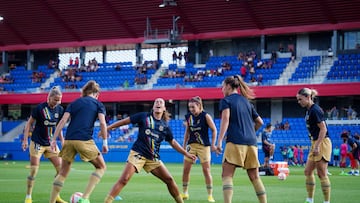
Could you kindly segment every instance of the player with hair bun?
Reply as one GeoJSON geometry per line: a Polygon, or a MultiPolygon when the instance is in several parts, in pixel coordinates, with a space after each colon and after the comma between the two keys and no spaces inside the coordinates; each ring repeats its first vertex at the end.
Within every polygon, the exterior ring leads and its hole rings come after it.
{"type": "MultiPolygon", "coordinates": [[[[202,166],[202,170],[205,178],[206,187],[208,195],[208,202],[215,202],[213,195],[213,188],[211,172],[211,151],[216,151],[216,145],[215,147],[217,131],[216,127],[212,118],[208,113],[204,111],[202,99],[198,96],[191,98],[188,103],[189,113],[185,115],[186,124],[186,128],[184,136],[183,148],[187,150],[189,153],[194,155],[198,157],[202,166]],[[212,132],[212,139],[210,144],[209,133],[209,127],[212,132]]],[[[188,188],[189,183],[190,179],[190,172],[192,165],[194,162],[193,160],[186,157],[184,157],[183,179],[183,191],[182,195],[183,199],[189,199],[188,188]]]]}
{"type": "Polygon", "coordinates": [[[324,112],[318,104],[314,103],[314,100],[318,93],[315,89],[303,88],[298,91],[296,96],[298,104],[302,107],[307,109],[305,119],[311,141],[311,148],[309,152],[308,157],[306,164],[304,173],[306,177],[306,188],[308,195],[306,199],[305,203],[314,203],[315,184],[315,180],[314,171],[316,168],[319,179],[320,177],[321,186],[324,198],[324,203],[330,203],[331,184],[327,174],[328,163],[331,159],[331,155],[332,145],[328,132],[327,127],[325,120],[324,112]]]}
{"type": "Polygon", "coordinates": [[[222,153],[222,142],[226,133],[226,147],[223,155],[222,170],[222,179],[224,203],[231,203],[233,194],[233,179],[236,167],[241,167],[247,170],[248,176],[255,190],[259,203],[266,203],[267,201],[266,191],[262,181],[259,175],[259,166],[257,140],[256,131],[263,125],[263,121],[256,111],[253,105],[249,101],[249,99],[254,99],[255,95],[239,75],[227,77],[222,84],[222,90],[224,97],[220,102],[219,108],[221,113],[221,119],[220,130],[217,145],[217,154],[222,153]]]}

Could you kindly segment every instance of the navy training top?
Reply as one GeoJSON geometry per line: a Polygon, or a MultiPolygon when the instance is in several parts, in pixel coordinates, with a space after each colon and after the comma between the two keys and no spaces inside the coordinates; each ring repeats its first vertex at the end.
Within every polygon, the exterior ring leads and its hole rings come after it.
{"type": "Polygon", "coordinates": [[[93,139],[92,135],[93,135],[94,124],[98,117],[98,113],[102,113],[102,114],[106,115],[106,111],[104,106],[101,102],[94,98],[89,96],[85,96],[87,97],[82,97],[69,104],[65,112],[69,112],[71,116],[70,122],[67,129],[66,134],[65,140],[80,140],[84,141],[88,140],[93,139]]]}
{"type": "Polygon", "coordinates": [[[231,142],[235,144],[248,145],[252,145],[257,146],[257,139],[255,129],[255,119],[259,116],[254,107],[246,98],[239,94],[231,94],[221,99],[219,107],[220,112],[226,109],[230,109],[229,125],[226,134],[226,142],[231,142]]]}
{"type": "Polygon", "coordinates": [[[132,124],[138,124],[139,129],[138,136],[135,142],[131,148],[147,159],[157,161],[155,160],[160,160],[159,149],[160,151],[160,145],[163,140],[169,142],[173,140],[173,135],[171,130],[168,125],[168,123],[164,120],[158,120],[154,118],[151,112],[141,112],[130,116],[130,120],[132,124]]]}
{"type": "Polygon", "coordinates": [[[185,115],[185,117],[188,127],[190,136],[187,144],[196,143],[206,146],[210,146],[211,145],[209,139],[209,126],[207,123],[206,117],[207,113],[203,111],[197,116],[196,116],[189,112],[189,113],[185,115]]]}
{"type": "Polygon", "coordinates": [[[63,107],[59,105],[55,106],[54,108],[50,108],[47,102],[44,102],[37,105],[37,107],[32,110],[32,115],[31,113],[32,118],[36,120],[35,125],[35,127],[32,133],[31,140],[36,143],[41,145],[42,146],[50,146],[50,140],[52,136],[53,138],[53,134],[55,131],[56,125],[63,115],[64,111],[63,107]]]}
{"type": "MultiPolygon", "coordinates": [[[[306,123],[309,133],[310,133],[309,136],[312,140],[317,140],[319,136],[320,129],[317,125],[317,124],[322,122],[323,121],[325,122],[324,112],[323,111],[319,105],[315,104],[314,104],[310,107],[311,108],[307,110],[305,118],[306,123]]],[[[328,131],[326,128],[326,137],[328,137],[328,131]]]]}

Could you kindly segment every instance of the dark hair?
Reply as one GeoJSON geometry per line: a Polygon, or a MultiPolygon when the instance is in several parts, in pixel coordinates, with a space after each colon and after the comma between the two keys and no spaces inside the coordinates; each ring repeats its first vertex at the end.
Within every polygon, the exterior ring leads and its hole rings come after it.
{"type": "Polygon", "coordinates": [[[238,75],[233,75],[235,76],[230,76],[226,78],[223,82],[224,84],[229,85],[234,89],[236,89],[240,88],[240,91],[242,95],[248,99],[254,99],[255,97],[255,95],[252,89],[250,89],[248,85],[243,81],[242,77],[238,75]]]}
{"type": "Polygon", "coordinates": [[[270,128],[272,126],[271,123],[268,123],[266,126],[266,128],[270,128]]]}

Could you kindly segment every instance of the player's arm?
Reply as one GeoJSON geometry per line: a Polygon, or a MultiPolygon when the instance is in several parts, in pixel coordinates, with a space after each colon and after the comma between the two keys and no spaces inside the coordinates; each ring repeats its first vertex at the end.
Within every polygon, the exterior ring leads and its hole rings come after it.
{"type": "Polygon", "coordinates": [[[228,108],[226,109],[224,109],[221,114],[221,119],[220,130],[217,142],[216,152],[219,154],[222,152],[222,142],[229,125],[230,111],[230,109],[228,108]]]}
{"type": "Polygon", "coordinates": [[[186,127],[184,134],[183,147],[185,150],[186,148],[186,146],[189,139],[190,134],[189,127],[187,124],[186,127]]]}
{"type": "Polygon", "coordinates": [[[54,135],[51,141],[51,146],[53,150],[56,150],[56,140],[58,136],[59,136],[61,132],[62,134],[62,130],[65,125],[69,119],[70,118],[70,114],[69,112],[65,112],[62,118],[57,125],[56,128],[54,135]]]}
{"type": "Polygon", "coordinates": [[[171,139],[173,140],[169,141],[169,143],[172,147],[173,148],[180,153],[189,158],[193,160],[194,161],[196,160],[196,156],[187,152],[175,139],[171,139]]]}
{"type": "Polygon", "coordinates": [[[216,151],[216,140],[217,130],[214,122],[212,118],[209,114],[206,114],[206,120],[208,125],[212,132],[211,150],[214,151],[216,151]]]}
{"type": "Polygon", "coordinates": [[[103,113],[98,113],[98,117],[100,125],[100,130],[103,140],[102,151],[103,153],[107,153],[108,152],[108,148],[107,133],[107,126],[105,116],[103,113]]]}
{"type": "Polygon", "coordinates": [[[28,145],[28,139],[31,127],[36,120],[31,116],[30,117],[27,122],[24,129],[24,137],[22,143],[22,148],[24,152],[27,149],[28,145]]]}
{"type": "Polygon", "coordinates": [[[254,120],[255,124],[255,131],[256,131],[263,125],[263,121],[261,117],[259,116],[254,120]]]}
{"type": "Polygon", "coordinates": [[[319,122],[321,123],[317,123],[317,127],[318,126],[320,130],[319,133],[318,138],[315,143],[314,148],[314,153],[318,153],[320,149],[320,144],[325,137],[326,136],[326,132],[327,130],[326,125],[324,121],[319,122]]]}
{"type": "Polygon", "coordinates": [[[131,122],[130,117],[129,117],[122,119],[112,124],[107,127],[107,131],[110,131],[115,129],[119,127],[124,125],[132,123],[131,122]]]}

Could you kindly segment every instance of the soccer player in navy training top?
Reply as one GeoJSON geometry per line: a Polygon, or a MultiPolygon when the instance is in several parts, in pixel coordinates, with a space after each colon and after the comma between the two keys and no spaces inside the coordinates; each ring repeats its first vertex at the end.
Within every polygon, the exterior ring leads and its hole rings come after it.
{"type": "Polygon", "coordinates": [[[106,131],[106,120],[105,122],[106,111],[104,106],[98,99],[100,92],[100,87],[95,81],[91,80],[86,83],[82,89],[82,97],[69,104],[61,120],[57,126],[54,136],[51,142],[52,147],[56,146],[56,138],[60,133],[67,122],[70,118],[70,122],[67,128],[64,145],[59,155],[62,159],[62,163],[60,173],[54,180],[51,194],[50,203],[55,203],[55,198],[62,188],[66,178],[71,169],[71,165],[76,155],[78,153],[83,161],[90,162],[95,167],[95,171],[91,175],[87,186],[81,198],[78,203],[90,203],[89,198],[93,190],[102,177],[106,169],[106,165],[102,155],[99,151],[93,139],[93,130],[95,121],[99,119],[101,133],[104,135],[103,140],[102,152],[107,154],[108,150],[106,131]]]}
{"type": "Polygon", "coordinates": [[[321,186],[324,198],[324,203],[330,203],[330,199],[331,185],[327,173],[328,162],[331,160],[331,156],[332,144],[328,134],[327,126],[325,120],[324,113],[320,106],[314,103],[314,100],[317,95],[317,91],[313,89],[305,88],[301,88],[298,92],[296,96],[298,102],[300,106],[307,109],[305,118],[307,127],[309,132],[309,136],[311,140],[311,148],[309,152],[308,157],[306,164],[304,173],[306,177],[306,188],[308,195],[304,203],[314,203],[315,181],[314,171],[316,168],[319,179],[320,177],[321,186]]]}
{"type": "MultiPolygon", "coordinates": [[[[211,172],[211,150],[214,151],[216,150],[216,146],[215,146],[217,131],[216,127],[212,118],[208,113],[204,111],[202,99],[197,96],[190,99],[188,103],[189,113],[185,115],[186,123],[186,131],[185,129],[183,148],[186,149],[190,153],[196,155],[199,159],[202,166],[202,170],[204,175],[208,196],[208,202],[215,202],[212,194],[213,192],[213,188],[211,172]],[[212,132],[212,138],[210,144],[209,133],[209,127],[212,132]]],[[[183,193],[182,195],[183,199],[189,199],[188,188],[190,177],[190,171],[193,163],[194,163],[192,159],[186,157],[184,158],[183,179],[183,193]]]]}
{"type": "MultiPolygon", "coordinates": [[[[61,91],[58,86],[53,86],[48,94],[47,102],[40,103],[36,108],[32,110],[32,113],[26,124],[24,131],[24,138],[22,144],[22,148],[25,152],[28,146],[28,138],[32,127],[35,122],[35,127],[32,133],[30,147],[29,146],[30,156],[30,173],[27,179],[27,190],[26,194],[25,203],[32,203],[32,192],[36,175],[38,171],[41,156],[44,155],[44,157],[48,158],[54,166],[58,175],[61,163],[61,160],[58,156],[58,151],[51,150],[50,143],[50,139],[54,136],[55,128],[58,122],[61,118],[63,114],[63,107],[59,104],[61,103],[62,95],[61,91]]],[[[59,195],[55,198],[57,203],[66,203],[66,201],[62,200],[59,195]]],[[[59,137],[63,145],[64,141],[62,132],[59,137]]],[[[57,146],[54,147],[58,148],[57,146]]]]}
{"type": "Polygon", "coordinates": [[[217,152],[219,155],[222,151],[222,142],[226,133],[226,145],[223,157],[222,170],[222,177],[223,189],[224,203],[231,203],[233,194],[233,178],[236,167],[241,167],[247,170],[247,173],[256,193],[258,199],[260,203],[267,203],[267,198],[265,188],[260,178],[258,169],[260,165],[258,158],[258,154],[256,130],[257,130],[263,125],[263,121],[249,101],[255,97],[252,91],[239,75],[227,77],[222,84],[222,90],[224,97],[220,102],[219,108],[221,113],[221,119],[220,130],[217,145],[217,152]],[[237,93],[240,89],[241,94],[237,93]]]}
{"type": "Polygon", "coordinates": [[[160,159],[159,151],[161,142],[164,140],[168,142],[173,148],[187,157],[195,161],[197,157],[185,151],[173,137],[173,135],[169,127],[167,122],[170,118],[165,106],[165,101],[161,98],[157,98],[153,105],[152,112],[141,112],[121,120],[108,126],[108,131],[127,124],[138,124],[139,128],[139,133],[137,138],[130,151],[127,162],[121,176],[114,185],[104,200],[105,203],[111,203],[114,199],[121,191],[132,177],[135,172],[139,173],[143,167],[146,172],[150,172],[165,183],[171,195],[177,203],[182,203],[183,201],[175,181],[170,173],[160,159]]]}

